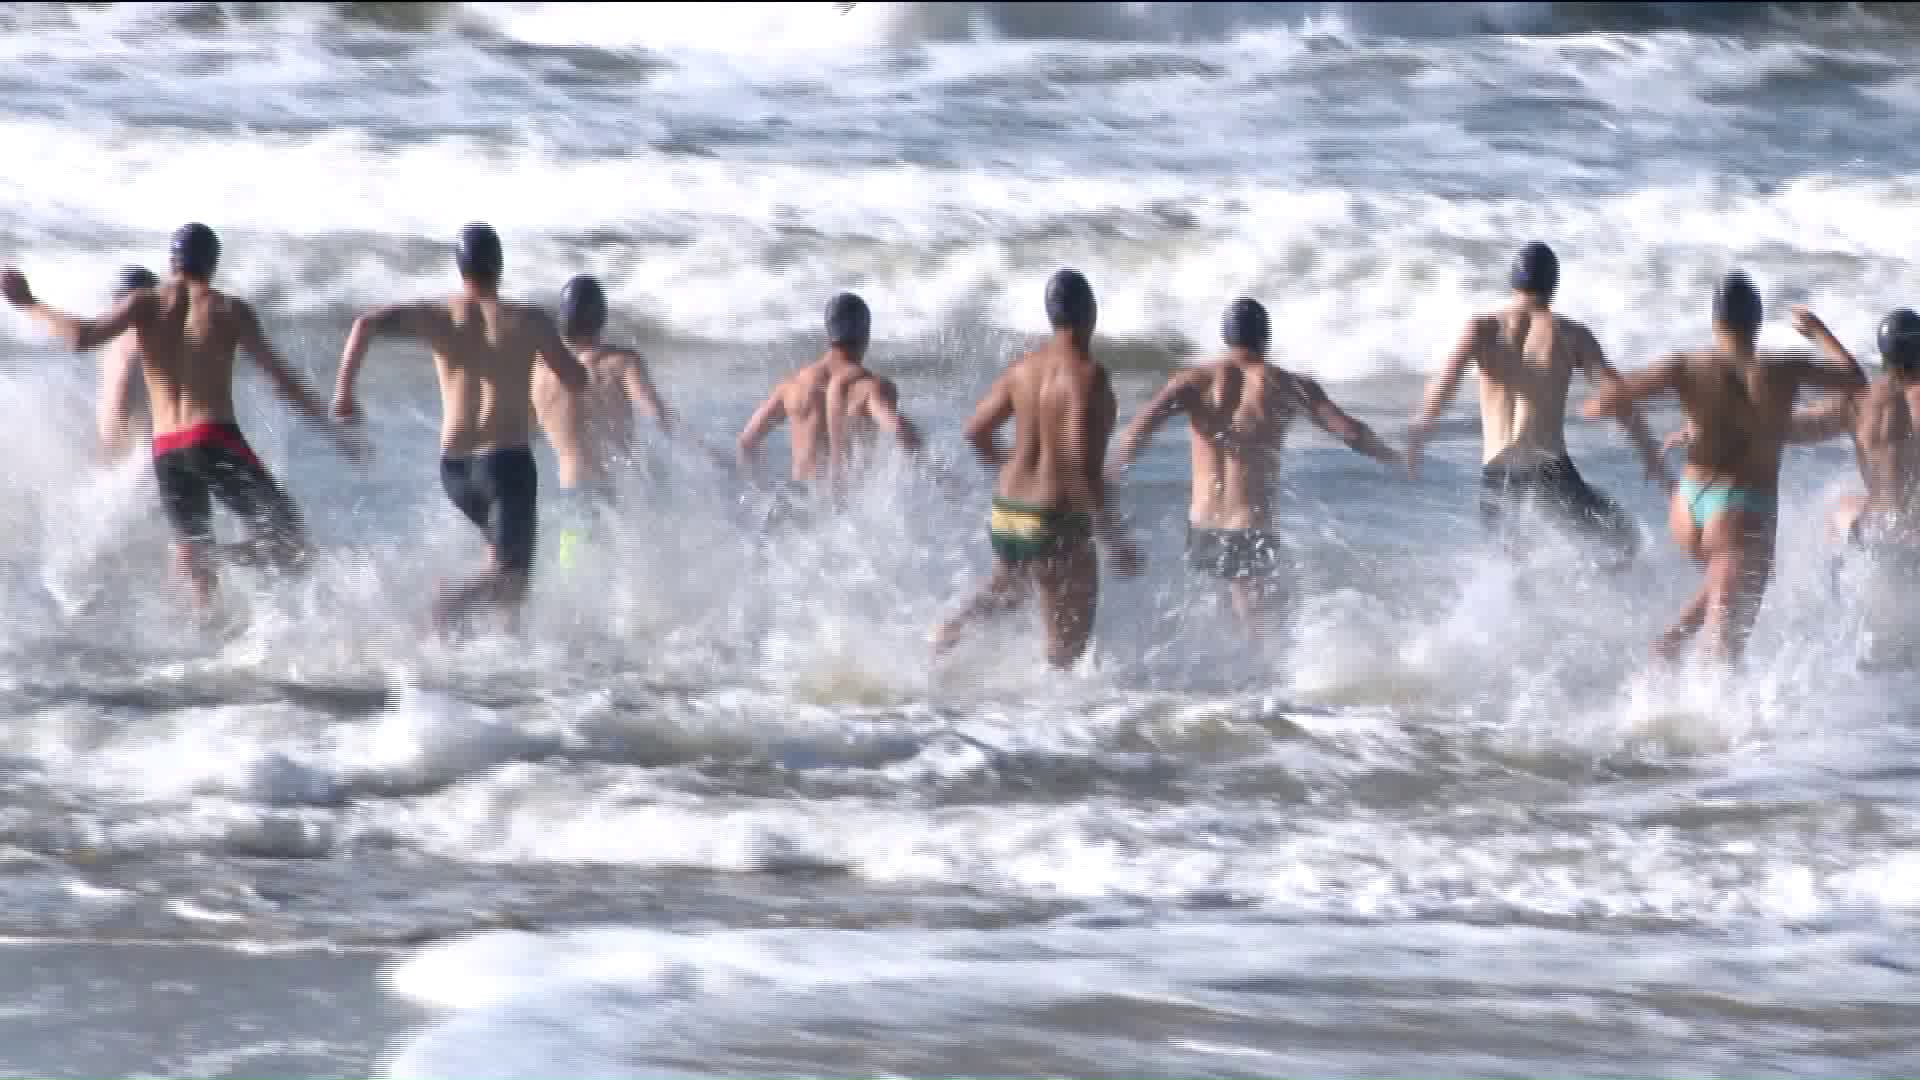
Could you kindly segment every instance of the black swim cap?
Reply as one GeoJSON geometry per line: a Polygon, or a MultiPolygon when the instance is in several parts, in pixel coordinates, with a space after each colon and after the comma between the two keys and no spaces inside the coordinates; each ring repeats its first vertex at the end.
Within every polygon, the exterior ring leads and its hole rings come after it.
{"type": "Polygon", "coordinates": [[[122,297],[135,290],[156,287],[159,283],[158,279],[151,271],[141,266],[128,266],[121,271],[114,292],[115,298],[122,297]]]}
{"type": "Polygon", "coordinates": [[[1907,307],[1890,312],[1883,320],[1878,331],[1878,346],[1882,360],[1888,367],[1910,372],[1920,368],[1920,315],[1907,307]]]}
{"type": "Polygon", "coordinates": [[[562,333],[565,338],[572,339],[595,337],[604,329],[608,316],[608,305],[602,285],[593,276],[582,274],[571,278],[563,287],[560,299],[560,317],[562,333]]]}
{"type": "Polygon", "coordinates": [[[491,226],[481,223],[471,223],[461,230],[456,245],[455,262],[461,276],[468,279],[487,281],[498,279],[504,270],[504,257],[500,240],[491,226]]]}
{"type": "Polygon", "coordinates": [[[1522,248],[1514,257],[1510,270],[1510,285],[1513,290],[1527,293],[1550,300],[1558,289],[1560,269],[1557,257],[1549,246],[1540,242],[1531,242],[1522,248]]]}
{"type": "Polygon", "coordinates": [[[1264,306],[1252,299],[1240,298],[1227,307],[1223,321],[1223,340],[1229,347],[1245,349],[1263,355],[1267,352],[1271,337],[1270,317],[1264,306]]]}
{"type": "Polygon", "coordinates": [[[1735,270],[1726,275],[1714,293],[1712,304],[1712,317],[1715,325],[1740,333],[1752,333],[1757,331],[1763,322],[1764,310],[1760,295],[1748,276],[1744,272],[1735,270]]]}
{"type": "Polygon", "coordinates": [[[1092,330],[1097,317],[1097,304],[1091,287],[1084,275],[1073,269],[1062,269],[1052,276],[1045,290],[1045,305],[1050,325],[1056,329],[1092,330]]]}
{"type": "Polygon", "coordinates": [[[850,293],[840,293],[832,298],[826,307],[824,322],[829,345],[852,346],[864,346],[870,340],[871,326],[871,315],[869,307],[860,296],[850,293]]]}
{"type": "Polygon", "coordinates": [[[195,280],[208,281],[214,274],[220,256],[220,245],[215,233],[206,225],[197,222],[185,225],[176,230],[171,240],[171,266],[174,272],[195,280]]]}

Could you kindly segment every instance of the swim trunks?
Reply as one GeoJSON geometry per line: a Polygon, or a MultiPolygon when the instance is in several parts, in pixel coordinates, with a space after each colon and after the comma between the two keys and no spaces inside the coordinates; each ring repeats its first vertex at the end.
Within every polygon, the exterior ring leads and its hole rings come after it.
{"type": "Polygon", "coordinates": [[[1498,530],[1507,514],[1522,505],[1537,506],[1579,532],[1623,548],[1632,548],[1637,541],[1633,521],[1609,498],[1586,483],[1569,458],[1563,455],[1547,460],[1515,465],[1494,461],[1483,469],[1479,507],[1483,526],[1490,531],[1498,530]]]}
{"type": "Polygon", "coordinates": [[[1775,495],[1721,481],[1705,482],[1689,478],[1681,478],[1675,491],[1685,502],[1691,520],[1696,528],[1705,528],[1715,517],[1728,512],[1740,512],[1758,514],[1770,514],[1777,508],[1775,495]]]}
{"type": "Polygon", "coordinates": [[[534,553],[537,518],[537,472],[532,452],[524,446],[482,452],[471,456],[441,459],[441,482],[449,500],[485,534],[500,568],[520,572],[531,571],[534,553]]]}
{"type": "Polygon", "coordinates": [[[597,534],[601,511],[612,504],[611,493],[587,487],[561,488],[556,494],[553,507],[553,533],[556,543],[555,562],[563,570],[571,568],[579,557],[582,547],[597,534]]]}
{"type": "Polygon", "coordinates": [[[254,539],[280,548],[287,558],[296,555],[303,546],[303,526],[296,508],[260,462],[235,423],[205,423],[155,436],[152,441],[153,463],[164,510],[175,533],[186,543],[209,544],[213,541],[211,500],[215,498],[243,521],[254,539]]]}
{"type": "Polygon", "coordinates": [[[1271,576],[1282,568],[1281,540],[1272,533],[1257,529],[1221,530],[1189,527],[1186,545],[1186,556],[1189,567],[1198,573],[1228,581],[1271,576]]]}
{"type": "Polygon", "coordinates": [[[990,542],[996,557],[1009,565],[1056,557],[1089,540],[1092,533],[1090,516],[1083,512],[1040,508],[996,496],[992,501],[989,529],[990,542]]]}

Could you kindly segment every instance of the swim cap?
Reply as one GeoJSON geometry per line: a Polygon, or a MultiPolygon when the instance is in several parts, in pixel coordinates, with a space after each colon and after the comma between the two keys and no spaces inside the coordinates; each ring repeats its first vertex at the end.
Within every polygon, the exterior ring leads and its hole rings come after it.
{"type": "Polygon", "coordinates": [[[210,280],[218,264],[220,245],[215,233],[206,225],[197,222],[185,225],[176,230],[171,240],[171,266],[174,271],[186,277],[202,281],[210,280]]]}
{"type": "Polygon", "coordinates": [[[1909,372],[1920,368],[1920,314],[1903,307],[1890,313],[1883,319],[1878,331],[1878,346],[1882,360],[1887,366],[1909,372]]]}
{"type": "Polygon", "coordinates": [[[504,258],[501,243],[495,231],[488,225],[481,223],[471,223],[461,230],[456,244],[455,261],[460,275],[465,278],[479,280],[497,279],[504,269],[504,258]]]}
{"type": "Polygon", "coordinates": [[[560,295],[560,322],[563,336],[569,339],[595,337],[603,331],[608,317],[608,307],[603,288],[594,276],[582,274],[568,280],[560,295]]]}
{"type": "Polygon", "coordinates": [[[1559,283],[1560,269],[1557,257],[1550,247],[1540,242],[1531,242],[1522,248],[1514,257],[1510,270],[1510,285],[1513,290],[1532,294],[1545,299],[1552,299],[1559,283]]]}
{"type": "Polygon", "coordinates": [[[1227,309],[1223,321],[1223,340],[1229,347],[1242,348],[1263,355],[1267,352],[1270,343],[1271,329],[1268,312],[1259,302],[1246,298],[1236,299],[1227,309]]]}
{"type": "Polygon", "coordinates": [[[122,297],[135,290],[156,287],[159,283],[158,279],[151,271],[141,266],[128,266],[121,271],[114,293],[116,298],[122,297]]]}
{"type": "Polygon", "coordinates": [[[1073,269],[1062,269],[1052,276],[1046,288],[1045,305],[1050,324],[1056,329],[1092,330],[1097,316],[1097,304],[1091,287],[1084,275],[1073,269]]]}
{"type": "Polygon", "coordinates": [[[1712,303],[1712,315],[1714,325],[1742,333],[1751,333],[1760,329],[1764,313],[1761,297],[1745,272],[1735,270],[1726,275],[1715,292],[1712,303]]]}
{"type": "Polygon", "coordinates": [[[825,331],[830,345],[863,346],[869,341],[871,329],[871,314],[868,306],[860,296],[850,293],[840,293],[831,299],[825,310],[825,331]]]}

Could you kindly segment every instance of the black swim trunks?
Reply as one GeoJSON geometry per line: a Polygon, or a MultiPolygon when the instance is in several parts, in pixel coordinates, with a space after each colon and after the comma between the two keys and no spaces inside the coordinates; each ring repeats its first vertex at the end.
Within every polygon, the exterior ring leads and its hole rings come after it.
{"type": "Polygon", "coordinates": [[[1262,529],[1216,530],[1189,527],[1186,544],[1186,556],[1189,567],[1196,572],[1218,579],[1231,581],[1273,576],[1283,567],[1283,552],[1279,537],[1262,529]]]}
{"type": "Polygon", "coordinates": [[[1537,507],[1583,535],[1609,544],[1627,554],[1636,549],[1638,540],[1634,522],[1604,494],[1588,486],[1568,457],[1563,456],[1516,466],[1496,461],[1483,468],[1479,508],[1483,526],[1490,531],[1499,531],[1508,513],[1526,504],[1537,507]]]}
{"type": "Polygon", "coordinates": [[[216,498],[245,523],[254,544],[265,545],[275,562],[289,562],[304,552],[303,526],[296,508],[257,458],[237,425],[230,423],[206,423],[156,436],[153,440],[154,468],[164,509],[174,531],[184,543],[212,544],[212,500],[216,498]]]}
{"type": "Polygon", "coordinates": [[[484,533],[501,569],[530,572],[534,555],[537,518],[537,470],[532,452],[526,446],[492,450],[465,457],[441,459],[441,481],[448,498],[484,533]]]}

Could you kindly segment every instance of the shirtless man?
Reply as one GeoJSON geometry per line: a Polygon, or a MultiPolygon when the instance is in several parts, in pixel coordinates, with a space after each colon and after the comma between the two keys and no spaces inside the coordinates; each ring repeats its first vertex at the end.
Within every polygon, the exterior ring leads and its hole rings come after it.
{"type": "MultiPolygon", "coordinates": [[[[115,339],[103,350],[96,410],[97,457],[102,464],[116,464],[125,458],[135,437],[136,412],[145,413],[144,400],[137,398],[136,377],[143,368],[137,334],[129,330],[115,339]]],[[[144,267],[131,266],[122,270],[112,298],[117,303],[136,290],[158,287],[159,279],[144,267]]]]}
{"type": "MultiPolygon", "coordinates": [[[[1564,436],[1566,405],[1573,369],[1582,369],[1590,383],[1607,387],[1620,379],[1587,326],[1550,310],[1559,281],[1559,260],[1546,244],[1530,243],[1516,255],[1509,276],[1514,298],[1504,309],[1470,318],[1441,373],[1429,383],[1424,401],[1409,430],[1406,458],[1409,477],[1417,477],[1423,446],[1437,418],[1451,402],[1470,364],[1479,375],[1483,445],[1480,515],[1484,528],[1497,531],[1511,512],[1526,504],[1537,504],[1581,535],[1599,540],[1615,552],[1614,568],[1626,565],[1638,551],[1638,535],[1633,521],[1610,499],[1584,482],[1567,453],[1564,436]]],[[[1637,411],[1627,407],[1612,417],[1625,429],[1644,461],[1648,477],[1666,487],[1670,484],[1657,444],[1637,411]]]]}
{"type": "Polygon", "coordinates": [[[614,488],[609,461],[631,454],[635,437],[634,410],[638,409],[671,435],[676,421],[655,390],[642,357],[631,349],[604,345],[600,340],[609,316],[603,286],[591,275],[577,275],[563,286],[560,303],[560,333],[588,375],[584,388],[573,392],[544,364],[533,373],[532,393],[536,419],[555,451],[561,510],[557,560],[564,569],[572,563],[572,549],[581,541],[598,508],[614,501],[614,488]]]}
{"type": "Polygon", "coordinates": [[[859,296],[843,292],[830,300],[824,317],[829,348],[821,356],[780,383],[749,420],[735,444],[739,465],[750,477],[756,474],[758,449],[773,425],[783,419],[791,422],[791,480],[806,488],[826,479],[838,486],[850,440],[865,424],[884,429],[910,454],[918,451],[922,442],[916,427],[898,413],[894,385],[863,367],[871,333],[871,313],[859,296]]]}
{"type": "Polygon", "coordinates": [[[1804,308],[1793,309],[1796,330],[1820,344],[1832,362],[1821,365],[1803,354],[1761,356],[1754,347],[1763,318],[1762,300],[1748,277],[1737,270],[1724,278],[1713,296],[1712,315],[1715,344],[1711,349],[1675,353],[1600,388],[1582,409],[1592,419],[1619,415],[1623,409],[1668,392],[1676,395],[1693,433],[1685,471],[1671,498],[1669,526],[1677,544],[1706,570],[1703,583],[1676,622],[1654,644],[1656,656],[1676,658],[1686,642],[1704,626],[1712,653],[1729,661],[1740,657],[1771,577],[1776,532],[1778,481],[1782,450],[1788,438],[1795,398],[1804,388],[1854,392],[1867,384],[1863,372],[1822,323],[1804,308]]]}
{"type": "Polygon", "coordinates": [[[578,393],[589,377],[546,312],[531,305],[500,300],[497,290],[505,264],[500,240],[490,225],[468,224],[459,235],[454,257],[463,288],[450,298],[386,306],[357,318],[344,347],[333,408],[336,417],[356,420],[360,413],[353,389],[368,348],[376,336],[408,337],[425,343],[433,353],[442,400],[441,483],[448,498],[487,538],[490,563],[485,571],[438,594],[433,617],[442,634],[478,606],[494,607],[516,624],[528,590],[535,546],[537,478],[530,442],[532,422],[531,384],[535,365],[542,362],[565,387],[578,393]]]}
{"type": "Polygon", "coordinates": [[[1257,301],[1242,298],[1229,305],[1222,324],[1226,355],[1214,363],[1176,373],[1118,438],[1108,472],[1116,476],[1132,463],[1142,446],[1176,413],[1188,416],[1191,459],[1191,495],[1186,553],[1190,569],[1225,583],[1233,610],[1246,634],[1255,641],[1278,620],[1276,579],[1282,568],[1282,542],[1273,528],[1273,509],[1280,454],[1291,425],[1303,415],[1353,449],[1387,465],[1399,464],[1400,456],[1369,428],[1334,405],[1316,381],[1266,363],[1272,333],[1268,311],[1257,301]]]}
{"type": "Polygon", "coordinates": [[[1054,668],[1067,669],[1085,652],[1096,615],[1099,565],[1093,544],[1095,537],[1111,551],[1118,572],[1129,577],[1141,573],[1141,556],[1107,501],[1104,462],[1117,411],[1108,371],[1089,352],[1098,309],[1089,283],[1077,270],[1059,270],[1048,283],[1045,300],[1052,340],[1010,364],[980,401],[965,430],[979,460],[999,473],[988,530],[996,562],[991,580],[965,607],[935,631],[932,644],[937,657],[952,649],[967,624],[1016,607],[1030,593],[1037,594],[1047,637],[1046,656],[1054,668]],[[1003,453],[994,435],[1011,418],[1016,425],[1012,453],[1003,453]]]}
{"type": "MultiPolygon", "coordinates": [[[[1846,434],[1852,437],[1858,468],[1867,493],[1837,498],[1829,522],[1830,534],[1837,540],[1863,547],[1885,545],[1920,555],[1920,520],[1913,515],[1920,506],[1920,434],[1914,417],[1920,416],[1920,315],[1904,307],[1888,314],[1878,327],[1878,346],[1887,376],[1863,389],[1831,395],[1794,415],[1788,441],[1807,444],[1846,434]]],[[[1853,359],[1831,334],[1822,333],[1814,339],[1836,363],[1850,363],[1853,359]]]]}
{"type": "MultiPolygon", "coordinates": [[[[107,345],[131,330],[142,367],[155,434],[152,443],[155,470],[164,508],[175,533],[175,564],[191,584],[195,606],[203,615],[210,610],[216,583],[211,498],[216,498],[248,523],[249,541],[218,550],[233,561],[263,563],[282,571],[302,569],[311,555],[297,509],[253,453],[236,423],[232,386],[235,351],[245,350],[283,399],[315,423],[327,423],[325,407],[283,363],[249,304],[210,287],[221,249],[209,227],[195,222],[177,229],[171,241],[171,277],[157,285],[130,289],[104,316],[85,320],[52,309],[34,298],[25,277],[12,269],[0,274],[6,300],[29,314],[77,352],[107,345]]],[[[351,458],[359,454],[359,443],[342,430],[333,429],[339,445],[351,458]]]]}

